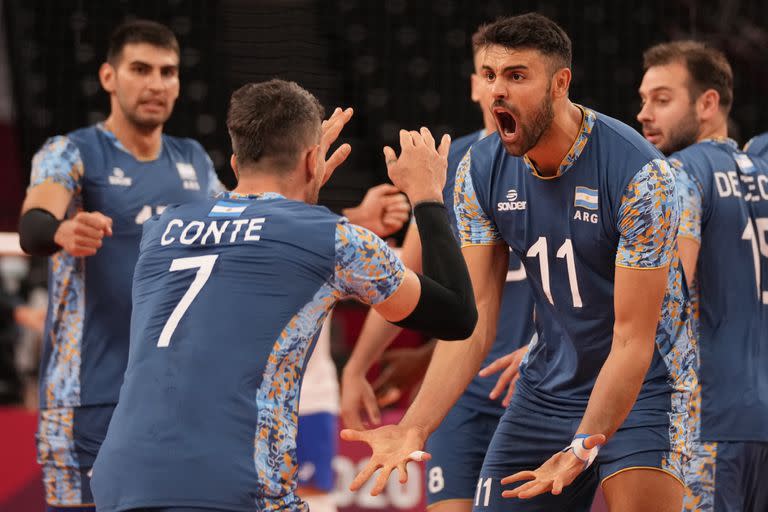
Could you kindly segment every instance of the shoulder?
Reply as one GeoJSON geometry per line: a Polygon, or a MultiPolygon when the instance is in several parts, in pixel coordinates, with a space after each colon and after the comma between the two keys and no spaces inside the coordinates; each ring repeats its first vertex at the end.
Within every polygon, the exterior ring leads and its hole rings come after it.
{"type": "Polygon", "coordinates": [[[768,132],[755,136],[746,143],[744,147],[744,151],[749,153],[754,154],[765,157],[768,157],[768,132]]]}
{"type": "Polygon", "coordinates": [[[481,140],[483,131],[481,130],[460,137],[451,141],[451,144],[449,152],[449,159],[454,158],[452,159],[460,160],[473,144],[481,140]]]}
{"type": "Polygon", "coordinates": [[[609,116],[596,112],[596,119],[593,131],[595,139],[598,143],[601,152],[620,158],[622,154],[631,167],[640,162],[645,162],[634,170],[637,171],[646,163],[656,159],[662,159],[663,155],[638,132],[624,123],[609,116]]]}
{"type": "Polygon", "coordinates": [[[185,155],[198,156],[205,156],[207,159],[207,153],[201,144],[196,139],[177,137],[165,134],[163,134],[163,138],[164,144],[185,155]]]}

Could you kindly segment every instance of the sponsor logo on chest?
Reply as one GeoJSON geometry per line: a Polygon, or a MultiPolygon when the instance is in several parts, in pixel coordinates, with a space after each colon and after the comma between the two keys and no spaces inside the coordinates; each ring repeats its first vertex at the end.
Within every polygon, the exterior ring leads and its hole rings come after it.
{"type": "Polygon", "coordinates": [[[574,215],[573,220],[596,224],[598,223],[598,191],[584,186],[576,186],[574,193],[574,215]]]}
{"type": "Polygon", "coordinates": [[[187,163],[177,162],[176,167],[179,175],[182,180],[184,190],[192,190],[199,191],[200,187],[194,167],[190,164],[187,163]]]}
{"type": "Polygon", "coordinates": [[[511,189],[507,192],[506,197],[507,201],[498,202],[497,207],[498,211],[517,211],[526,209],[527,201],[519,201],[518,194],[515,189],[511,189]]]}
{"type": "Polygon", "coordinates": [[[132,184],[132,177],[125,176],[125,172],[119,167],[114,167],[112,173],[108,178],[109,184],[116,186],[130,187],[132,184]]]}

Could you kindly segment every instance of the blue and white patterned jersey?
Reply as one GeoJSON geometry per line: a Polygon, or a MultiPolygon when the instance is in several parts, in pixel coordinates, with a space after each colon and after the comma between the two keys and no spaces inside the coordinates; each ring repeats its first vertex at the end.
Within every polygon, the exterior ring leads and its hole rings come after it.
{"type": "Polygon", "coordinates": [[[522,260],[534,293],[538,342],[531,347],[523,364],[514,399],[527,408],[574,419],[583,416],[592,388],[612,346],[614,322],[614,281],[616,266],[637,269],[669,268],[668,286],[663,302],[652,361],[634,407],[622,427],[669,424],[669,445],[675,459],[667,462],[678,466],[696,432],[698,384],[696,373],[697,347],[690,328],[690,307],[676,248],[679,213],[673,174],[663,156],[631,128],[607,116],[582,108],[583,120],[579,135],[553,178],[540,176],[529,158],[510,156],[496,135],[474,144],[457,171],[455,207],[463,246],[505,243],[522,260]]]}
{"type": "Polygon", "coordinates": [[[119,402],[94,467],[92,487],[98,510],[109,512],[148,507],[183,506],[249,511],[307,510],[295,493],[296,447],[299,389],[305,365],[324,319],[338,300],[351,297],[373,306],[389,298],[401,284],[406,270],[382,239],[323,208],[268,193],[251,196],[227,194],[218,199],[170,208],[146,224],[134,279],[130,355],[119,402]]]}
{"type": "Polygon", "coordinates": [[[698,242],[699,250],[694,285],[691,290],[694,303],[696,336],[700,343],[701,363],[699,378],[701,385],[701,441],[768,441],[768,296],[768,161],[740,151],[735,141],[728,139],[713,139],[700,142],[670,156],[669,161],[677,171],[678,189],[682,207],[680,235],[698,242]]]}
{"type": "Polygon", "coordinates": [[[220,187],[210,160],[197,141],[163,135],[161,152],[154,161],[138,161],[103,125],[96,125],[49,139],[33,158],[30,187],[49,182],[60,184],[74,194],[70,210],[98,211],[113,219],[113,236],[105,238],[96,255],[85,258],[76,258],[61,250],[49,259],[49,302],[41,366],[40,403],[42,409],[65,408],[116,403],[128,352],[131,282],[136,261],[143,222],[170,204],[202,199],[220,187]]]}

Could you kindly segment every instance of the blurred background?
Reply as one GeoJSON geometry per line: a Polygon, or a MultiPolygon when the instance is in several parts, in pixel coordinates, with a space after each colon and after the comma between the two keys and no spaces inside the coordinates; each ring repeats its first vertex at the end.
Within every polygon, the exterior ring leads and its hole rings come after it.
{"type": "MultiPolygon", "coordinates": [[[[128,18],[149,18],[166,24],[177,34],[181,47],[181,96],[165,132],[197,139],[207,149],[224,184],[233,185],[225,115],[230,92],[244,83],[277,77],[294,80],[318,96],[329,112],[336,106],[354,106],[355,115],[342,137],[353,145],[353,154],[325,188],[320,201],[336,210],[358,203],[367,188],[387,179],[380,147],[395,143],[398,129],[425,126],[457,137],[482,127],[481,115],[469,97],[469,77],[472,71],[471,36],[479,24],[501,16],[537,11],[554,19],[570,34],[575,48],[571,99],[637,127],[638,88],[642,75],[642,53],[650,44],[685,38],[701,39],[723,50],[734,68],[735,92],[731,134],[740,144],[768,128],[768,4],[765,0],[622,0],[539,1],[457,0],[418,1],[394,0],[134,0],[0,0],[0,231],[15,231],[32,155],[48,137],[105,119],[109,100],[100,87],[96,71],[105,58],[107,37],[115,25],[128,18]]],[[[42,510],[34,456],[34,413],[34,394],[28,388],[36,379],[37,356],[35,341],[41,327],[34,311],[44,307],[45,262],[7,256],[0,258],[0,402],[18,407],[1,409],[0,432],[0,510],[42,510]],[[19,306],[31,306],[19,316],[19,306]]],[[[394,489],[380,500],[340,495],[346,510],[418,510],[421,489],[394,489]]],[[[336,315],[335,355],[341,365],[365,311],[349,304],[336,315]]],[[[337,468],[342,479],[353,470],[362,453],[340,461],[337,468]]]]}

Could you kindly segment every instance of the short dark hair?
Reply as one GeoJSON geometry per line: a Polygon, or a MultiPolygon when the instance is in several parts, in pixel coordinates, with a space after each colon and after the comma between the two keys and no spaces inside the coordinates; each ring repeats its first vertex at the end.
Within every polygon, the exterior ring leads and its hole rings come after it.
{"type": "Polygon", "coordinates": [[[149,20],[138,19],[125,22],[115,28],[110,36],[109,45],[107,55],[107,62],[114,64],[121,54],[126,45],[144,43],[161,48],[172,50],[178,55],[180,54],[179,45],[174,33],[165,25],[149,20]]]}
{"type": "Polygon", "coordinates": [[[227,119],[227,126],[232,143],[233,151],[239,163],[245,166],[258,162],[263,158],[271,158],[276,172],[288,170],[294,166],[301,151],[318,142],[324,110],[317,98],[294,82],[274,79],[266,82],[246,84],[232,93],[227,119]]]}
{"type": "Polygon", "coordinates": [[[538,13],[529,13],[521,15],[500,18],[489,24],[482,25],[472,37],[473,48],[475,52],[482,48],[494,45],[512,49],[534,49],[548,57],[552,57],[558,68],[570,68],[572,59],[572,44],[570,39],[563,29],[556,23],[550,19],[538,13]]]}
{"type": "Polygon", "coordinates": [[[726,112],[730,111],[733,101],[733,72],[728,60],[722,52],[701,42],[689,40],[682,40],[655,45],[644,52],[643,57],[644,72],[654,66],[661,66],[676,62],[684,63],[689,75],[688,88],[692,101],[708,89],[715,89],[720,95],[720,107],[726,112]]]}

